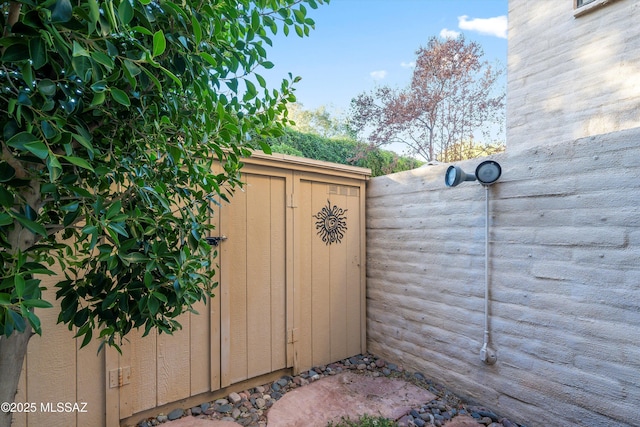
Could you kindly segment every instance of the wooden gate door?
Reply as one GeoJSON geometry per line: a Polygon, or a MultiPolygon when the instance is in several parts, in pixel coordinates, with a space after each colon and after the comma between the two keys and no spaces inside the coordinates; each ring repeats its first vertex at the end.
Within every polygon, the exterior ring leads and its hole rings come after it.
{"type": "Polygon", "coordinates": [[[337,179],[301,175],[296,191],[299,246],[297,252],[299,271],[296,287],[297,291],[295,316],[296,324],[295,370],[299,371],[326,364],[361,353],[366,349],[365,321],[364,214],[364,181],[337,179]]]}
{"type": "Polygon", "coordinates": [[[236,191],[230,204],[224,204],[221,210],[220,231],[227,238],[220,246],[221,340],[221,387],[291,366],[287,361],[287,239],[291,235],[287,221],[287,186],[290,185],[286,171],[269,170],[264,175],[247,165],[243,171],[244,190],[236,191]]]}

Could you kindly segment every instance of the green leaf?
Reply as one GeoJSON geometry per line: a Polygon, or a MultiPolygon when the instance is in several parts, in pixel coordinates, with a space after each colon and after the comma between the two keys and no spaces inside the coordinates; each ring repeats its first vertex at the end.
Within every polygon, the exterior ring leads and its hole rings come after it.
{"type": "Polygon", "coordinates": [[[111,219],[112,218],[121,211],[122,207],[122,202],[118,200],[112,204],[107,211],[105,215],[106,220],[107,219],[111,219]]]}
{"type": "Polygon", "coordinates": [[[123,254],[118,254],[118,257],[124,261],[128,262],[129,263],[134,263],[145,262],[149,260],[150,259],[142,254],[143,253],[137,252],[133,252],[129,253],[123,254]]]}
{"type": "Polygon", "coordinates": [[[204,52],[201,52],[199,55],[208,62],[211,66],[216,67],[218,65],[216,60],[213,56],[208,53],[204,52]]]}
{"type": "MultiPolygon", "coordinates": [[[[15,202],[14,195],[8,190],[3,186],[0,186],[0,205],[5,207],[6,208],[11,208],[13,207],[15,202]]],[[[12,220],[9,224],[14,221],[12,220]]]]}
{"type": "Polygon", "coordinates": [[[33,75],[33,70],[31,66],[32,65],[27,62],[21,67],[22,77],[26,85],[30,88],[34,86],[33,75]]]}
{"type": "Polygon", "coordinates": [[[196,47],[198,47],[199,46],[202,39],[202,32],[200,24],[198,21],[195,16],[192,16],[191,22],[192,24],[193,32],[195,39],[196,47]]]}
{"type": "Polygon", "coordinates": [[[166,40],[164,34],[161,30],[160,30],[155,33],[154,32],[153,41],[153,57],[155,57],[160,55],[165,52],[166,46],[166,40]]]}
{"type": "Polygon", "coordinates": [[[27,307],[42,308],[52,308],[53,306],[50,302],[40,299],[27,299],[29,300],[23,300],[21,304],[27,307]]]}
{"type": "Polygon", "coordinates": [[[122,22],[126,25],[130,23],[133,18],[134,14],[134,10],[129,0],[122,0],[118,8],[118,14],[122,22]]]}
{"type": "Polygon", "coordinates": [[[59,161],[55,155],[51,155],[47,157],[46,162],[50,177],[50,182],[54,182],[58,179],[62,172],[62,167],[59,161]]]}
{"type": "MultiPolygon", "coordinates": [[[[24,332],[24,331],[26,327],[26,323],[23,317],[19,314],[12,310],[9,310],[8,312],[10,316],[13,326],[14,329],[19,332],[24,332]]],[[[6,329],[6,324],[5,327],[6,329]]]]}
{"type": "Polygon", "coordinates": [[[98,21],[100,17],[99,7],[97,1],[95,0],[88,0],[89,8],[89,16],[92,24],[95,26],[98,21]]]}
{"type": "Polygon", "coordinates": [[[97,62],[103,65],[108,68],[109,71],[113,69],[115,65],[115,64],[112,58],[106,54],[102,52],[98,51],[95,51],[91,53],[91,57],[97,62]]]}
{"type": "Polygon", "coordinates": [[[0,182],[5,182],[9,181],[15,177],[15,170],[12,166],[5,162],[0,162],[0,182]]]}
{"type": "Polygon", "coordinates": [[[12,217],[9,215],[5,213],[1,213],[3,214],[0,214],[0,226],[5,226],[13,224],[14,221],[12,217]]]}
{"type": "Polygon", "coordinates": [[[57,0],[51,13],[51,21],[54,23],[62,23],[70,21],[72,17],[72,6],[70,0],[57,0]]]}
{"type": "Polygon", "coordinates": [[[42,79],[37,85],[37,90],[44,96],[50,97],[54,96],[57,90],[57,86],[52,80],[48,79],[42,79]]]}
{"type": "Polygon", "coordinates": [[[182,82],[177,76],[167,69],[163,67],[160,67],[161,70],[175,82],[178,86],[178,87],[182,88],[182,82]]]}
{"type": "MultiPolygon", "coordinates": [[[[100,80],[91,85],[91,90],[95,93],[99,93],[104,92],[107,88],[107,82],[104,80],[100,80]]],[[[93,107],[93,103],[92,101],[92,105],[93,107]]]]}
{"type": "Polygon", "coordinates": [[[115,88],[111,88],[110,91],[112,97],[115,101],[124,106],[129,107],[131,104],[130,100],[127,94],[123,91],[119,89],[115,88]]]}
{"type": "Polygon", "coordinates": [[[41,336],[41,326],[40,319],[32,312],[26,309],[25,314],[26,316],[28,321],[35,333],[36,333],[41,336]]]}
{"type": "Polygon", "coordinates": [[[25,286],[26,282],[22,275],[18,274],[13,277],[13,282],[15,289],[16,296],[19,298],[22,298],[24,294],[25,286]]]}
{"type": "Polygon", "coordinates": [[[74,39],[73,43],[73,47],[72,56],[75,57],[81,56],[88,57],[90,56],[89,52],[82,46],[76,41],[74,39]]]}
{"type": "Polygon", "coordinates": [[[6,293],[0,293],[0,305],[9,305],[11,304],[10,295],[6,293]]]}
{"type": "Polygon", "coordinates": [[[149,307],[149,312],[153,315],[154,315],[158,312],[160,305],[158,300],[152,296],[148,299],[147,304],[148,309],[149,307]]]}
{"type": "Polygon", "coordinates": [[[21,215],[17,214],[13,214],[15,219],[25,228],[32,232],[32,233],[42,235],[40,236],[46,237],[47,235],[46,229],[40,224],[34,221],[32,221],[21,215]]]}
{"type": "Polygon", "coordinates": [[[93,172],[94,170],[90,163],[84,159],[79,157],[71,156],[60,156],[69,162],[79,167],[89,170],[93,172]]]}
{"type": "Polygon", "coordinates": [[[19,43],[15,43],[7,47],[2,56],[2,62],[18,62],[25,61],[30,59],[30,53],[25,44],[19,43]]]}
{"type": "Polygon", "coordinates": [[[141,73],[141,69],[134,63],[131,60],[125,59],[124,64],[126,68],[132,77],[134,77],[140,74],[141,73]]]}
{"type": "Polygon", "coordinates": [[[247,89],[243,98],[244,102],[252,99],[256,97],[257,93],[256,87],[255,86],[251,81],[247,80],[245,80],[246,89],[247,89]]]}
{"type": "Polygon", "coordinates": [[[47,158],[49,154],[49,150],[47,146],[41,141],[30,141],[32,142],[25,143],[24,146],[25,149],[41,159],[47,158]]]}

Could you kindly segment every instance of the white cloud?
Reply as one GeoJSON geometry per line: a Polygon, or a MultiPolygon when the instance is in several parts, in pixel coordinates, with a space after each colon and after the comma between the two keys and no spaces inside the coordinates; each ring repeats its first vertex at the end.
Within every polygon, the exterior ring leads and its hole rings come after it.
{"type": "Polygon", "coordinates": [[[447,39],[454,39],[458,37],[461,33],[457,31],[453,30],[450,30],[446,28],[443,28],[440,32],[440,37],[447,39]]]}
{"type": "Polygon", "coordinates": [[[416,64],[415,61],[407,62],[403,62],[405,61],[401,62],[400,66],[404,68],[414,68],[416,64]]]}
{"type": "Polygon", "coordinates": [[[485,19],[481,18],[474,18],[470,20],[468,16],[464,15],[458,17],[458,22],[459,28],[464,30],[475,31],[481,34],[493,36],[501,38],[507,38],[507,17],[504,15],[485,19]]]}
{"type": "Polygon", "coordinates": [[[376,70],[378,71],[374,71],[370,72],[370,76],[375,80],[380,80],[384,79],[387,75],[388,74],[386,70],[376,70]]]}

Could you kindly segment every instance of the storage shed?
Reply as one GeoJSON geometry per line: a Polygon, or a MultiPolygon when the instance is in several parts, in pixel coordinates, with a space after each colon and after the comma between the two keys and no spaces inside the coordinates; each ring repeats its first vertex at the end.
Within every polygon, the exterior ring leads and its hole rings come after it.
{"type": "MultiPolygon", "coordinates": [[[[236,390],[264,383],[286,373],[296,373],[363,352],[366,346],[365,277],[365,184],[371,172],[367,169],[323,162],[285,155],[257,153],[245,160],[243,171],[244,188],[236,192],[228,205],[225,201],[212,218],[220,241],[217,247],[218,286],[215,297],[197,307],[199,314],[188,314],[179,319],[184,328],[171,336],[152,333],[143,339],[142,331],[132,333],[122,348],[122,354],[110,348],[96,356],[97,342],[81,350],[65,326],[56,325],[57,310],[40,311],[43,322],[43,336],[31,339],[16,400],[40,402],[86,402],[87,413],[46,413],[16,414],[14,425],[83,426],[87,425],[111,427],[135,422],[148,415],[209,400],[236,390]]],[[[51,288],[56,281],[54,277],[45,283],[51,288]]]]}

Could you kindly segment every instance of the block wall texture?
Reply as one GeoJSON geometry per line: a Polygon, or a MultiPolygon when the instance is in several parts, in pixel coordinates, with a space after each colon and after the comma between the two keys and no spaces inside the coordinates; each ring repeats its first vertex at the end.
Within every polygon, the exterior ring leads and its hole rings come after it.
{"type": "MultiPolygon", "coordinates": [[[[529,426],[640,426],[640,54],[640,1],[614,0],[581,17],[574,17],[572,0],[544,1],[509,0],[509,36],[507,152],[492,158],[502,165],[502,179],[490,188],[490,343],[498,358],[496,365],[485,365],[480,359],[484,328],[485,188],[477,183],[465,183],[452,189],[444,186],[445,165],[427,166],[411,171],[372,179],[368,186],[367,211],[368,348],[371,352],[421,372],[466,397],[529,426]]],[[[480,159],[458,163],[472,174],[480,159]]]]}
{"type": "Polygon", "coordinates": [[[640,3],[636,0],[609,0],[603,5],[582,16],[574,17],[573,0],[538,1],[524,0],[509,0],[507,116],[507,143],[511,151],[632,128],[637,127],[640,122],[640,54],[640,3]]]}
{"type": "MultiPolygon", "coordinates": [[[[368,349],[373,353],[419,371],[464,396],[528,426],[640,426],[640,202],[640,128],[493,157],[504,168],[502,178],[490,188],[490,260],[489,264],[491,345],[499,358],[494,366],[485,365],[480,359],[484,328],[484,274],[485,190],[479,183],[465,183],[452,189],[444,186],[445,165],[427,166],[408,172],[371,179],[368,188],[367,213],[368,349]]],[[[466,172],[473,172],[479,160],[459,163],[466,172]]]]}

